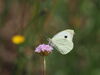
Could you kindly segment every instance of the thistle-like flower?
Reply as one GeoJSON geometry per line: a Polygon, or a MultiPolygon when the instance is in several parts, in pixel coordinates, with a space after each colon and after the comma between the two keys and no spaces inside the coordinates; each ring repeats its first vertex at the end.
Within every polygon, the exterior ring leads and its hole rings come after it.
{"type": "Polygon", "coordinates": [[[35,50],[35,52],[40,54],[46,56],[50,53],[51,53],[53,49],[50,45],[42,44],[38,46],[35,50]]]}

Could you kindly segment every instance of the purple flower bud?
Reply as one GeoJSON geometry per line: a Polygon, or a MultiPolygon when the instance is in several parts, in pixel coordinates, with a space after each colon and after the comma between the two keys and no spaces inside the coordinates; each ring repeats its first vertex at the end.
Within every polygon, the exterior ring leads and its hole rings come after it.
{"type": "Polygon", "coordinates": [[[47,55],[52,52],[53,49],[50,45],[42,44],[38,46],[35,50],[36,53],[39,53],[46,56],[47,55]]]}

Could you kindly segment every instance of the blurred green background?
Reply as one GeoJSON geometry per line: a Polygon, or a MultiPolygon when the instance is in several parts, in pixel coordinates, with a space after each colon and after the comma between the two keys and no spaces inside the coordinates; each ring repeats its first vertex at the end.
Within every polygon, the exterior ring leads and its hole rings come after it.
{"type": "Polygon", "coordinates": [[[42,75],[42,67],[43,63],[42,58],[40,55],[34,53],[35,47],[42,43],[48,43],[47,39],[52,37],[57,33],[62,30],[70,28],[75,30],[75,34],[74,39],[73,41],[75,45],[73,50],[68,54],[66,55],[61,55],[58,51],[54,50],[53,53],[46,57],[47,67],[47,75],[100,75],[100,0],[0,0],[0,75],[42,75]],[[14,35],[21,35],[25,36],[25,40],[26,39],[24,43],[20,45],[17,45],[13,44],[11,40],[14,35]]]}

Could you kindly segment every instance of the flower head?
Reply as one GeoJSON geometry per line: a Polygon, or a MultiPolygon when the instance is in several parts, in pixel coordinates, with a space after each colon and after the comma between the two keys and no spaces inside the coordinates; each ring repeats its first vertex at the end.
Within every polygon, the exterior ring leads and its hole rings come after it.
{"type": "Polygon", "coordinates": [[[39,53],[46,56],[47,55],[52,52],[53,49],[50,45],[42,44],[38,46],[35,51],[37,53],[39,53]]]}
{"type": "Polygon", "coordinates": [[[25,41],[25,37],[21,35],[16,35],[12,37],[12,42],[15,44],[20,44],[24,42],[25,41]]]}

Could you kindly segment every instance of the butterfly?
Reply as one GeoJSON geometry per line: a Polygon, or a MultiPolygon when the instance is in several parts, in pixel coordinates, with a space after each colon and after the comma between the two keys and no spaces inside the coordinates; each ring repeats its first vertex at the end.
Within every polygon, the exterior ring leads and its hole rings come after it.
{"type": "Polygon", "coordinates": [[[75,31],[71,29],[67,29],[65,30],[60,32],[56,34],[53,38],[49,39],[49,41],[50,45],[57,49],[60,53],[64,55],[68,53],[72,50],[74,45],[72,39],[73,41],[74,32],[75,31]]]}

